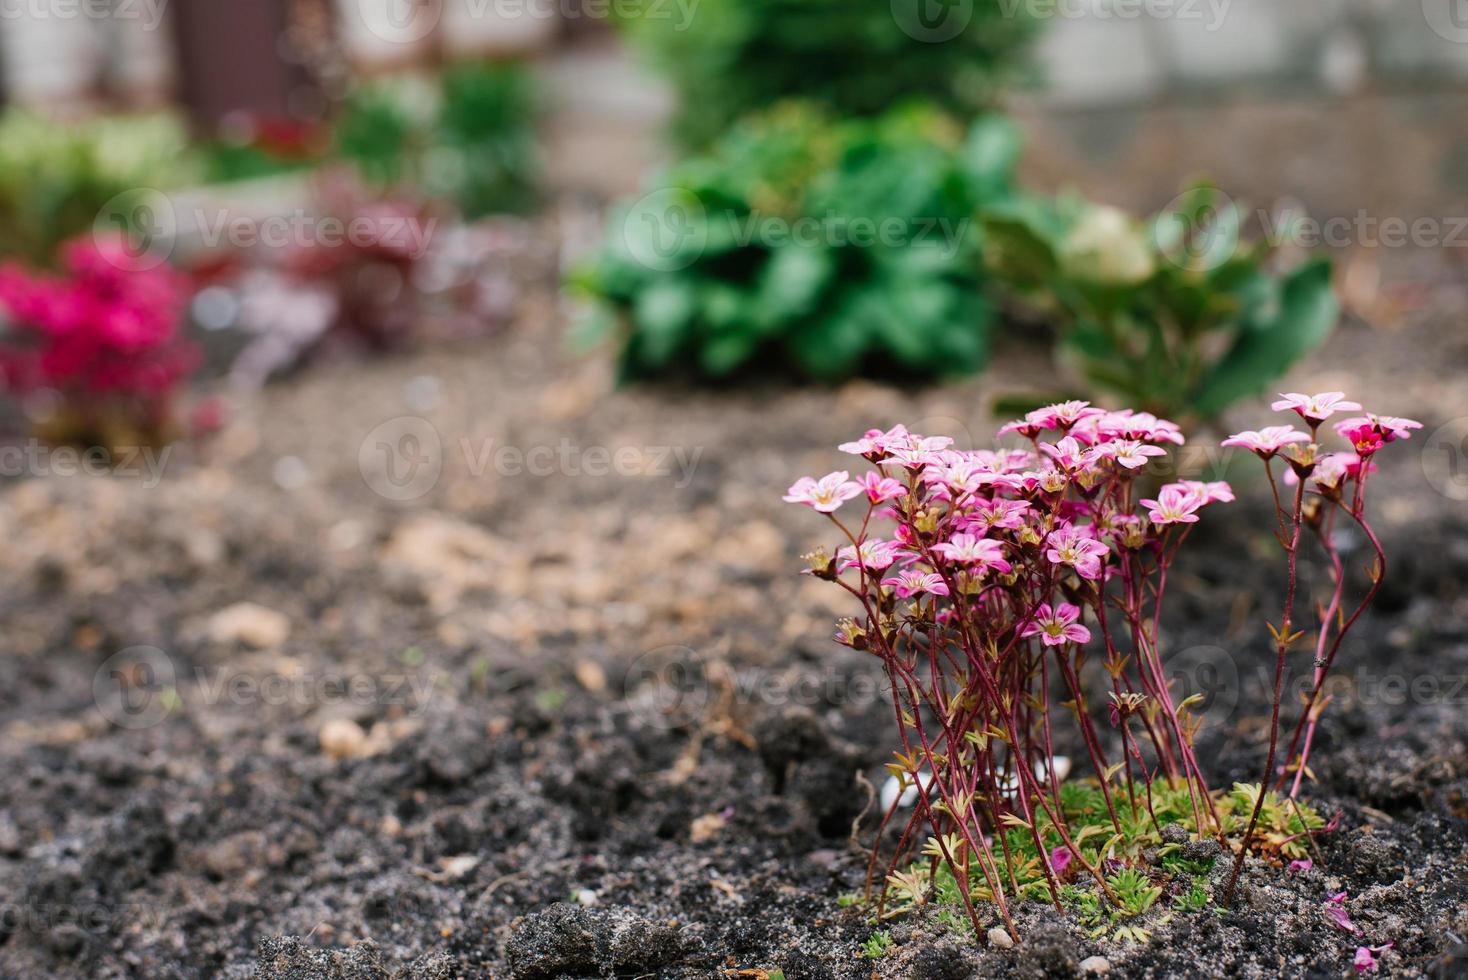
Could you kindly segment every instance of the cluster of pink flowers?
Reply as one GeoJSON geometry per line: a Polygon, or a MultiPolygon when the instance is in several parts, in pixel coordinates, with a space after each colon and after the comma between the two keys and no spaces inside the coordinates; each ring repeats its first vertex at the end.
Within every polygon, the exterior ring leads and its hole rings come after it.
{"type": "Polygon", "coordinates": [[[166,404],[177,384],[198,362],[193,349],[177,336],[188,295],[186,280],[166,265],[139,270],[120,239],[95,240],[90,235],[66,245],[61,256],[60,276],[14,265],[0,267],[0,322],[4,328],[0,365],[8,389],[21,394],[40,388],[54,389],[75,406],[123,399],[154,412],[166,404]]]}
{"type": "MultiPolygon", "coordinates": [[[[1106,878],[1069,836],[1053,773],[1052,731],[1057,724],[1076,723],[1118,834],[1124,805],[1137,817],[1139,786],[1157,775],[1189,790],[1198,829],[1224,833],[1214,799],[1193,749],[1192,699],[1175,703],[1163,665],[1159,632],[1169,569],[1205,507],[1235,500],[1231,487],[1220,481],[1176,480],[1145,497],[1138,478],[1184,438],[1175,424],[1144,413],[1106,410],[1075,400],[1043,408],[998,430],[1018,445],[984,450],[958,450],[948,438],[910,433],[904,426],[872,430],[838,448],[872,467],[856,480],[846,469],[796,481],[783,499],[824,513],[840,536],[836,549],[811,552],[806,573],[843,587],[859,604],[860,615],[840,621],[836,641],[879,657],[890,682],[901,749],[891,769],[907,784],[927,787],[887,868],[889,876],[917,847],[916,826],[925,820],[944,861],[957,870],[953,849],[963,853],[962,884],[976,864],[1011,933],[1004,860],[989,848],[996,827],[1027,827],[1044,853],[1037,822],[1052,824],[1065,843],[1042,868],[1059,908],[1059,873],[1073,863],[1110,896],[1106,878]],[[1121,741],[1120,761],[1111,760],[1091,713],[1102,704],[1121,741]],[[1100,654],[1110,686],[1098,696],[1081,684],[1083,661],[1100,654]],[[1057,709],[1057,687],[1066,691],[1063,713],[1057,709]]],[[[1281,650],[1300,636],[1290,622],[1299,531],[1308,524],[1321,533],[1336,572],[1336,593],[1324,618],[1338,615],[1343,577],[1327,508],[1345,510],[1383,555],[1364,517],[1364,491],[1376,451],[1421,426],[1412,420],[1372,415],[1352,416],[1334,426],[1351,449],[1322,454],[1318,430],[1334,413],[1361,411],[1340,392],[1283,395],[1274,408],[1298,413],[1309,431],[1285,425],[1234,434],[1222,444],[1254,452],[1264,461],[1280,518],[1280,539],[1290,552],[1290,594],[1282,627],[1273,629],[1281,650]],[[1285,508],[1273,466],[1284,459],[1295,490],[1293,507],[1285,508]]],[[[1295,733],[1297,788],[1313,736],[1319,686],[1358,611],[1317,633],[1317,683],[1295,733]]],[[[1274,782],[1279,709],[1278,692],[1266,783],[1274,782]]]]}
{"type": "MultiPolygon", "coordinates": [[[[1191,788],[1200,825],[1213,813],[1210,795],[1192,751],[1185,705],[1174,704],[1162,667],[1154,606],[1165,586],[1166,571],[1205,506],[1234,499],[1227,483],[1182,480],[1162,486],[1155,497],[1143,499],[1137,479],[1184,438],[1175,424],[1141,412],[1104,410],[1076,400],[1037,410],[999,430],[1017,444],[999,449],[961,450],[945,437],[876,428],[838,448],[872,467],[855,480],[847,469],[798,480],[783,498],[827,515],[841,536],[836,549],[812,553],[808,573],[837,584],[857,598],[864,615],[839,624],[837,641],[879,655],[892,683],[907,780],[930,786],[912,819],[928,821],[936,841],[959,839],[978,862],[1007,919],[1006,878],[985,836],[1014,816],[1032,828],[1041,814],[1065,829],[1055,789],[1018,760],[1049,760],[1052,725],[1075,716],[1111,806],[1111,779],[1125,767],[1128,785],[1154,765],[1191,788]],[[1086,705],[1080,667],[1092,644],[1104,649],[1113,688],[1102,695],[1124,744],[1123,759],[1113,765],[1087,711],[1052,715],[1054,678],[1061,680],[1076,704],[1086,705]],[[1152,762],[1143,760],[1142,739],[1152,746],[1152,762]]],[[[1072,861],[1108,888],[1100,869],[1069,843],[1047,863],[1052,893],[1072,861]]],[[[904,856],[894,853],[889,873],[904,856]]]]}

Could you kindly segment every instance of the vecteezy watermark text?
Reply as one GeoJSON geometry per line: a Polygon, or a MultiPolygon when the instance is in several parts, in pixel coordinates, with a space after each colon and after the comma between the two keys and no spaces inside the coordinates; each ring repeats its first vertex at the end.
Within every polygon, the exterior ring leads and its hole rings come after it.
{"type": "Polygon", "coordinates": [[[132,446],[78,448],[69,446],[52,446],[32,438],[21,444],[0,445],[0,477],[57,477],[68,478],[78,476],[140,479],[144,488],[156,488],[162,480],[172,447],[132,446]]]}
{"type": "MultiPolygon", "coordinates": [[[[478,440],[462,436],[454,447],[468,475],[476,480],[491,474],[504,478],[607,477],[674,479],[675,489],[686,489],[692,482],[704,448],[673,445],[581,445],[563,436],[558,442],[518,445],[487,438],[478,440]]],[[[435,425],[418,416],[399,416],[375,426],[359,444],[359,470],[369,489],[388,499],[402,501],[417,499],[431,491],[437,484],[445,465],[446,447],[435,425]]]]}
{"type": "Polygon", "coordinates": [[[631,257],[644,267],[659,271],[672,271],[689,266],[703,255],[711,236],[741,248],[757,245],[767,248],[779,248],[790,245],[813,248],[887,248],[924,247],[936,249],[944,259],[952,259],[968,238],[971,219],[944,215],[871,217],[827,211],[824,215],[807,215],[791,218],[755,210],[706,209],[698,195],[684,188],[670,187],[651,192],[634,203],[622,219],[622,238],[631,257]]]}
{"type": "Polygon", "coordinates": [[[156,30],[162,22],[169,0],[0,0],[0,21],[15,20],[37,21],[51,19],[60,21],[91,20],[139,21],[144,31],[156,30]]]}
{"type": "Polygon", "coordinates": [[[172,658],[156,647],[132,646],[113,654],[95,672],[93,682],[94,700],[103,717],[121,728],[138,729],[153,727],[175,711],[230,707],[390,707],[401,709],[405,717],[418,717],[426,710],[438,677],[423,672],[372,672],[337,670],[292,673],[248,671],[238,667],[196,668],[190,673],[181,673],[172,658]]]}
{"type": "MultiPolygon", "coordinates": [[[[475,22],[492,20],[505,27],[525,21],[556,22],[587,20],[671,20],[674,32],[686,31],[691,24],[701,0],[455,0],[453,21],[457,27],[465,21],[475,22]]],[[[351,0],[357,20],[366,31],[381,41],[396,44],[417,44],[438,30],[443,19],[447,0],[351,0]]]]}
{"type": "Polygon", "coordinates": [[[1218,31],[1226,18],[1233,0],[999,0],[1000,13],[1007,18],[1024,17],[1036,19],[1053,19],[1136,20],[1144,18],[1158,20],[1205,21],[1205,30],[1218,31]]]}

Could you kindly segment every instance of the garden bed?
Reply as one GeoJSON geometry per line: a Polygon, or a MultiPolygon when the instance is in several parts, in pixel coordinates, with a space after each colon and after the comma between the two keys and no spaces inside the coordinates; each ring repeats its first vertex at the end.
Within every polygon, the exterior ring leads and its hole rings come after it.
{"type": "MultiPolygon", "coordinates": [[[[839,598],[797,573],[814,524],[778,499],[796,475],[832,468],[831,446],[873,424],[985,434],[984,407],[997,390],[1051,377],[1040,351],[1007,349],[987,380],[915,394],[878,386],[744,394],[609,390],[601,368],[555,355],[550,297],[536,296],[513,334],[377,363],[329,366],[269,390],[207,448],[166,458],[162,478],[36,475],[6,486],[0,598],[0,758],[6,791],[0,809],[0,975],[22,977],[720,976],[929,977],[1064,975],[1107,963],[1113,975],[1345,976],[1357,945],[1395,943],[1381,958],[1382,976],[1461,975],[1468,960],[1468,692],[1458,685],[1468,672],[1468,534],[1459,507],[1423,483],[1417,447],[1386,464],[1377,497],[1393,567],[1387,591],[1342,651],[1340,672],[1355,682],[1326,716],[1311,798],[1341,822],[1304,874],[1251,863],[1234,910],[1149,915],[1147,944],[1098,942],[1042,904],[1018,909],[1019,947],[957,941],[920,916],[891,921],[889,955],[865,959],[869,912],[837,902],[861,886],[876,818],[857,772],[879,787],[892,736],[873,660],[829,641],[839,598]],[[382,423],[403,415],[428,419],[443,469],[431,490],[407,500],[372,467],[382,423]],[[159,687],[132,729],[116,723],[108,657],[136,645],[158,648],[176,683],[159,687]],[[1325,898],[1343,890],[1365,938],[1346,934],[1324,914],[1325,898]]],[[[1185,551],[1168,644],[1184,661],[1232,664],[1239,681],[1212,705],[1199,753],[1218,786],[1259,777],[1270,649],[1260,618],[1281,591],[1268,532],[1238,538],[1239,518],[1205,527],[1185,551]]],[[[1382,408],[1440,425],[1463,400],[1463,349],[1446,335],[1451,307],[1391,335],[1348,327],[1296,388],[1344,386],[1382,408]]],[[[1261,487],[1240,486],[1240,509],[1260,515],[1261,487]]]]}

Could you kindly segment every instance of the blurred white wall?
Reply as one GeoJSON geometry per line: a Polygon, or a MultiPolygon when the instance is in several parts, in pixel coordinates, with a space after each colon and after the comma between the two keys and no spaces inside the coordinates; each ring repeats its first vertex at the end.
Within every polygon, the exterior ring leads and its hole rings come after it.
{"type": "Polygon", "coordinates": [[[1468,3],[1463,0],[1013,0],[1044,16],[1048,24],[1038,49],[1049,101],[1070,106],[1108,106],[1188,92],[1255,92],[1277,94],[1315,90],[1344,94],[1378,83],[1468,80],[1468,3]]]}
{"type": "Polygon", "coordinates": [[[349,58],[363,68],[394,67],[412,63],[436,47],[449,57],[524,54],[539,49],[551,40],[557,29],[559,4],[545,0],[335,0],[343,43],[349,58]]]}
{"type": "Polygon", "coordinates": [[[173,43],[169,31],[166,0],[115,0],[110,6],[100,0],[28,0],[24,3],[0,3],[0,60],[4,73],[4,88],[12,102],[28,105],[83,104],[95,97],[99,84],[118,90],[131,102],[158,102],[166,96],[173,83],[173,43]]]}

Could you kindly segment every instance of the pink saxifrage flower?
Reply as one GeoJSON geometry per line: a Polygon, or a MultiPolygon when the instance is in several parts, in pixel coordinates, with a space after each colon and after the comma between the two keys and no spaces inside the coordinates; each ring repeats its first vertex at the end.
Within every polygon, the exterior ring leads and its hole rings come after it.
{"type": "Polygon", "coordinates": [[[1079,607],[1064,602],[1054,609],[1047,603],[1040,606],[1036,611],[1035,619],[1020,632],[1022,637],[1040,635],[1044,646],[1059,646],[1069,642],[1084,643],[1090,640],[1091,634],[1089,629],[1078,624],[1080,613],[1079,607]]]}
{"type": "Polygon", "coordinates": [[[954,535],[947,541],[934,545],[932,549],[953,562],[997,569],[1002,572],[1010,572],[1011,564],[1003,558],[1003,545],[998,541],[982,538],[967,532],[961,532],[954,535]]]}
{"type": "Polygon", "coordinates": [[[875,470],[871,470],[864,474],[860,482],[870,502],[876,504],[892,500],[902,496],[906,493],[906,489],[901,482],[886,476],[875,470]]]}
{"type": "Polygon", "coordinates": [[[1188,492],[1200,498],[1204,505],[1217,502],[1234,502],[1235,496],[1230,485],[1225,481],[1210,481],[1182,480],[1177,485],[1182,487],[1188,492]]]}
{"type": "Polygon", "coordinates": [[[1353,401],[1346,400],[1344,392],[1333,391],[1311,395],[1294,392],[1290,393],[1281,393],[1280,398],[1271,404],[1271,409],[1275,411],[1293,410],[1304,419],[1317,424],[1324,421],[1336,412],[1361,410],[1361,405],[1353,401]]]}
{"type": "Polygon", "coordinates": [[[1205,497],[1180,484],[1168,484],[1161,488],[1157,499],[1144,499],[1139,502],[1148,509],[1148,518],[1155,525],[1160,526],[1183,523],[1195,523],[1199,520],[1196,511],[1207,502],[1205,497]]]}
{"type": "Polygon", "coordinates": [[[803,477],[790,487],[783,500],[787,502],[803,504],[823,513],[831,513],[838,509],[844,502],[862,494],[863,484],[848,480],[848,471],[835,471],[817,480],[810,477],[803,477]]]}
{"type": "Polygon", "coordinates": [[[1071,566],[1083,578],[1094,580],[1100,577],[1102,559],[1109,554],[1109,547],[1074,526],[1069,526],[1056,533],[1051,539],[1046,554],[1047,559],[1053,563],[1071,566]]]}
{"type": "Polygon", "coordinates": [[[1101,444],[1098,448],[1099,455],[1103,458],[1110,458],[1124,468],[1135,469],[1145,465],[1148,457],[1166,456],[1166,450],[1131,439],[1125,439],[1101,444]]]}
{"type": "Polygon", "coordinates": [[[1342,420],[1334,425],[1338,433],[1351,443],[1360,457],[1368,458],[1384,445],[1399,440],[1409,439],[1412,430],[1422,428],[1422,423],[1415,420],[1390,416],[1369,415],[1342,420]]]}
{"type": "Polygon", "coordinates": [[[1270,426],[1257,431],[1248,430],[1237,433],[1222,441],[1221,446],[1245,448],[1265,458],[1270,458],[1285,446],[1294,443],[1308,443],[1312,440],[1309,435],[1290,426],[1270,426]]]}
{"type": "Polygon", "coordinates": [[[939,574],[908,569],[900,572],[896,577],[884,579],[882,584],[893,588],[898,598],[909,598],[915,595],[924,593],[946,597],[951,593],[939,574]]]}
{"type": "Polygon", "coordinates": [[[899,547],[895,541],[870,538],[861,542],[859,551],[848,545],[837,550],[838,572],[863,567],[872,570],[882,570],[892,565],[899,555],[899,547]]]}

